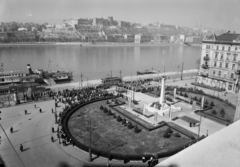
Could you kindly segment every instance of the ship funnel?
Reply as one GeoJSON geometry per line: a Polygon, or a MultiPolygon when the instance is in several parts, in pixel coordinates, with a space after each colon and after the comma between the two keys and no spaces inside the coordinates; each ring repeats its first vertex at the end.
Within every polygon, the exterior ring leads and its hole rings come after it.
{"type": "Polygon", "coordinates": [[[27,69],[28,67],[29,74],[33,74],[33,72],[31,68],[30,64],[27,64],[27,69]]]}

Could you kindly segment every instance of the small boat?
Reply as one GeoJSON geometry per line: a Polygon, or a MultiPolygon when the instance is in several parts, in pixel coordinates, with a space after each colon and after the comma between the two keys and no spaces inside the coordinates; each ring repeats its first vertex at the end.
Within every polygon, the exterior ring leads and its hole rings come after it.
{"type": "MultiPolygon", "coordinates": [[[[61,70],[54,71],[48,70],[46,71],[42,69],[37,69],[36,72],[38,74],[43,78],[44,82],[50,85],[57,84],[54,82],[68,81],[72,80],[73,74],[73,72],[71,71],[65,71],[63,70],[59,71],[61,70]]],[[[51,60],[49,60],[48,68],[51,69],[51,60]]]]}
{"type": "Polygon", "coordinates": [[[139,71],[137,71],[137,75],[141,75],[150,74],[154,74],[159,73],[159,71],[152,69],[151,70],[139,71]]]}

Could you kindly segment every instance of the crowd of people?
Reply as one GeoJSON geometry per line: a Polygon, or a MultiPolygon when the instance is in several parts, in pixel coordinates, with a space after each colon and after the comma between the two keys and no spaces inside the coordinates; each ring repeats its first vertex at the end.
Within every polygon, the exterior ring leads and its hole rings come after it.
{"type": "Polygon", "coordinates": [[[74,90],[64,89],[66,90],[56,92],[54,95],[56,107],[58,107],[58,103],[60,102],[64,104],[65,106],[62,111],[61,113],[60,111],[58,116],[55,112],[56,124],[57,122],[59,126],[56,132],[59,139],[59,144],[63,143],[64,147],[65,146],[69,144],[75,144],[72,140],[72,139],[67,136],[64,132],[61,124],[63,118],[70,110],[76,106],[92,100],[95,100],[104,98],[108,97],[112,97],[114,96],[113,93],[110,93],[103,89],[92,87],[86,87],[88,88],[78,89],[72,89],[74,90]]]}

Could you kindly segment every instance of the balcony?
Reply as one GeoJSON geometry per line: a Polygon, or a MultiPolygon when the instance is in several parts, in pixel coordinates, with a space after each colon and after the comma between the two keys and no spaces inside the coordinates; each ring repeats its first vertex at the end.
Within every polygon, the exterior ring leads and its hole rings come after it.
{"type": "Polygon", "coordinates": [[[232,82],[236,81],[236,78],[225,77],[221,75],[220,76],[218,75],[219,76],[212,75],[207,76],[212,79],[219,80],[219,81],[232,82]]]}
{"type": "Polygon", "coordinates": [[[205,69],[208,69],[210,67],[206,64],[202,64],[202,66],[201,67],[205,69]]]}
{"type": "Polygon", "coordinates": [[[209,56],[205,56],[203,59],[206,61],[209,61],[210,59],[210,57],[209,56]]]}
{"type": "Polygon", "coordinates": [[[204,72],[200,72],[200,75],[203,77],[208,77],[208,73],[204,72]]]}
{"type": "Polygon", "coordinates": [[[236,70],[235,73],[236,75],[240,75],[240,70],[236,70]]]}

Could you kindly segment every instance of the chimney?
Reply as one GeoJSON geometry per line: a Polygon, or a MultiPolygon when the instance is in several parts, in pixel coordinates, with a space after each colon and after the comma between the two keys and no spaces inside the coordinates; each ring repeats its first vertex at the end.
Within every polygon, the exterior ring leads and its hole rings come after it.
{"type": "Polygon", "coordinates": [[[27,69],[28,67],[29,74],[34,74],[31,68],[30,64],[27,64],[27,69]]]}
{"type": "Polygon", "coordinates": [[[226,32],[229,34],[230,34],[230,31],[226,32]]]}

